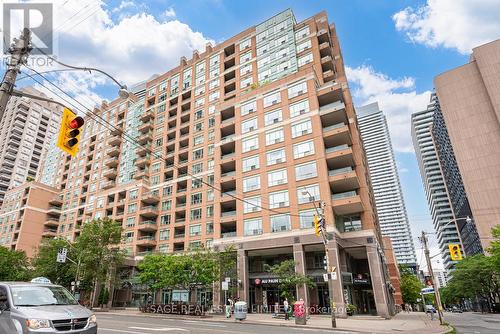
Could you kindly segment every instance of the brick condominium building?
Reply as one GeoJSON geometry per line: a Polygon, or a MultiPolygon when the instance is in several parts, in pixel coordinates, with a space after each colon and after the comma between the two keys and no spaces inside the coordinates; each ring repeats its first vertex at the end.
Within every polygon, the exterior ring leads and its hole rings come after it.
{"type": "MultiPolygon", "coordinates": [[[[125,240],[122,246],[136,263],[151,252],[174,253],[202,246],[220,249],[232,244],[238,252],[238,296],[252,307],[273,305],[281,299],[277,281],[264,270],[264,264],[273,264],[286,259],[295,259],[297,271],[313,277],[317,283],[316,288],[298,288],[297,295],[311,305],[328,306],[328,286],[323,280],[325,247],[312,228],[315,205],[324,200],[327,229],[331,234],[327,255],[338,274],[334,284],[334,300],[341,313],[345,314],[346,303],[356,304],[359,312],[389,317],[394,311],[393,286],[390,282],[388,265],[396,266],[391,248],[387,248],[391,261],[386,260],[354,109],[349,91],[339,44],[333,24],[329,24],[324,11],[297,24],[291,10],[287,10],[258,25],[250,28],[215,46],[208,45],[203,53],[194,52],[191,59],[182,58],[179,66],[142,84],[128,100],[119,99],[103,105],[94,113],[105,120],[87,117],[79,155],[74,159],[53,151],[53,162],[46,164],[40,180],[60,190],[60,201],[50,205],[59,205],[59,221],[53,226],[47,217],[39,223],[70,239],[77,237],[84,221],[107,216],[123,223],[125,240]]],[[[187,290],[164,290],[156,299],[161,302],[194,299],[201,303],[221,304],[220,288],[215,284],[214,290],[198,291],[195,298],[187,290]]],[[[116,294],[115,303],[138,304],[146,292],[139,285],[116,294]]]]}

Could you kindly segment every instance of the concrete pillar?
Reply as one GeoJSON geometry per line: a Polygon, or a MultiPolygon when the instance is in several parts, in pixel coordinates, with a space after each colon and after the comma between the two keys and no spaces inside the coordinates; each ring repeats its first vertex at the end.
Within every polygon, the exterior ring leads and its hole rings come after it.
{"type": "Polygon", "coordinates": [[[327,246],[327,253],[328,259],[330,266],[336,267],[337,276],[337,280],[329,280],[329,292],[333,291],[333,301],[335,305],[336,309],[336,316],[340,318],[347,318],[346,305],[344,299],[343,286],[342,282],[341,269],[341,265],[337,241],[335,239],[328,242],[327,246]]]}
{"type": "MultiPolygon", "coordinates": [[[[300,275],[306,275],[306,262],[304,249],[302,244],[293,244],[293,253],[295,264],[295,272],[300,275]]],[[[309,302],[308,288],[306,284],[303,284],[297,287],[297,300],[303,299],[305,303],[307,311],[310,305],[309,302]]]]}
{"type": "Polygon", "coordinates": [[[241,301],[249,302],[249,290],[248,267],[248,259],[247,252],[242,249],[237,249],[237,274],[238,278],[241,282],[238,287],[238,296],[241,301]]]}
{"type": "Polygon", "coordinates": [[[214,310],[222,310],[221,306],[225,304],[221,303],[221,288],[220,283],[221,282],[217,281],[213,283],[213,300],[212,302],[214,310]]]}
{"type": "Polygon", "coordinates": [[[387,290],[385,276],[382,267],[381,259],[377,249],[373,246],[366,247],[371,279],[377,313],[380,316],[389,319],[390,317],[389,307],[388,306],[389,302],[387,294],[387,290]]]}
{"type": "Polygon", "coordinates": [[[159,289],[155,291],[155,298],[154,302],[157,304],[161,304],[162,303],[162,299],[163,291],[162,289],[159,289]]]}

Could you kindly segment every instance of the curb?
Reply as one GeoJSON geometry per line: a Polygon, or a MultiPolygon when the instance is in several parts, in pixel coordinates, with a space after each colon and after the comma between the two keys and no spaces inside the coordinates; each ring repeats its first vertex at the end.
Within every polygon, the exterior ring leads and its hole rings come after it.
{"type": "Polygon", "coordinates": [[[310,329],[327,330],[334,332],[351,333],[374,333],[367,331],[351,330],[339,328],[332,328],[316,326],[300,325],[291,324],[260,322],[255,321],[251,320],[237,321],[231,321],[219,319],[216,319],[212,316],[189,317],[183,316],[168,317],[168,316],[157,314],[126,314],[117,312],[113,312],[102,312],[102,315],[114,315],[125,316],[146,317],[159,318],[179,320],[186,320],[190,321],[211,319],[210,322],[214,322],[223,324],[225,323],[242,324],[259,325],[263,325],[281,327],[304,328],[310,329]]]}

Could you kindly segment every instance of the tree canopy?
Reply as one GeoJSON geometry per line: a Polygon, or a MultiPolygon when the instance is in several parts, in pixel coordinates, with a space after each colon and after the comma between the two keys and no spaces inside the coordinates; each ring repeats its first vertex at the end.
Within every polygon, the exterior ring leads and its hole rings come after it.
{"type": "Polygon", "coordinates": [[[421,295],[421,290],[423,287],[423,285],[416,275],[413,272],[410,268],[404,265],[400,265],[399,267],[401,279],[401,283],[400,285],[403,301],[404,303],[411,304],[416,304],[421,295]]]}
{"type": "Polygon", "coordinates": [[[44,239],[38,249],[36,256],[31,261],[31,263],[34,268],[34,276],[42,276],[50,279],[53,283],[60,284],[64,286],[70,286],[71,282],[75,279],[76,269],[76,265],[68,260],[64,263],[60,263],[56,262],[57,254],[60,249],[65,248],[68,250],[67,257],[74,260],[78,257],[76,250],[67,243],[69,242],[62,239],[44,239]]]}
{"type": "Polygon", "coordinates": [[[315,285],[314,281],[310,277],[300,274],[296,273],[295,268],[295,261],[291,259],[290,260],[286,260],[272,266],[264,265],[266,271],[274,275],[278,280],[278,286],[282,293],[282,297],[287,298],[291,300],[293,299],[293,293],[296,289],[297,286],[305,284],[309,287],[314,287],[315,285]]]}
{"type": "Polygon", "coordinates": [[[26,280],[30,277],[29,264],[28,260],[24,252],[22,251],[11,250],[5,247],[0,246],[0,281],[22,281],[26,280]]]}

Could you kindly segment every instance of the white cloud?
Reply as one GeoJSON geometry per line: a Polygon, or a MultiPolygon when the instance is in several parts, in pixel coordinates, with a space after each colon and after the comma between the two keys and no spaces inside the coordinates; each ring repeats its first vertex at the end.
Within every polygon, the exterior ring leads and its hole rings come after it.
{"type": "MultiPolygon", "coordinates": [[[[191,57],[193,50],[203,51],[207,42],[215,43],[214,41],[195,31],[188,25],[172,18],[175,12],[172,8],[165,9],[171,20],[160,19],[147,12],[144,6],[137,5],[130,1],[122,1],[118,7],[120,11],[134,9],[132,14],[112,16],[114,9],[107,6],[103,0],[96,0],[85,4],[78,0],[59,1],[51,0],[54,5],[54,33],[56,56],[65,63],[99,68],[111,74],[119,80],[129,85],[146,79],[157,73],[160,74],[179,65],[181,56],[191,57]]],[[[82,79],[101,75],[94,73],[91,77],[81,72],[60,74],[50,75],[57,83],[64,84],[64,88],[75,94],[83,95],[85,100],[94,99],[101,100],[94,92],[102,87],[102,81],[96,80],[87,85],[82,79]]],[[[111,92],[109,98],[114,98],[114,88],[105,92],[111,92]]],[[[112,81],[106,80],[106,84],[110,87],[112,81]]],[[[43,71],[54,68],[37,68],[43,71]]]]}
{"type": "Polygon", "coordinates": [[[410,77],[406,77],[399,79],[393,79],[382,73],[376,71],[370,66],[363,65],[355,68],[346,67],[346,75],[350,82],[351,87],[356,106],[362,106],[369,103],[378,102],[380,107],[386,116],[394,149],[399,152],[413,152],[413,146],[411,140],[411,126],[410,128],[411,114],[414,112],[424,110],[429,102],[429,98],[430,92],[417,93],[415,89],[415,80],[410,77]]]}
{"type": "Polygon", "coordinates": [[[176,13],[173,7],[170,7],[165,10],[164,15],[167,18],[171,18],[176,16],[176,13]]]}
{"type": "Polygon", "coordinates": [[[469,54],[472,48],[494,40],[500,38],[500,6],[498,0],[427,0],[427,3],[419,7],[408,7],[394,14],[393,19],[397,30],[405,32],[410,41],[432,47],[442,47],[454,49],[463,54],[469,54]]]}

